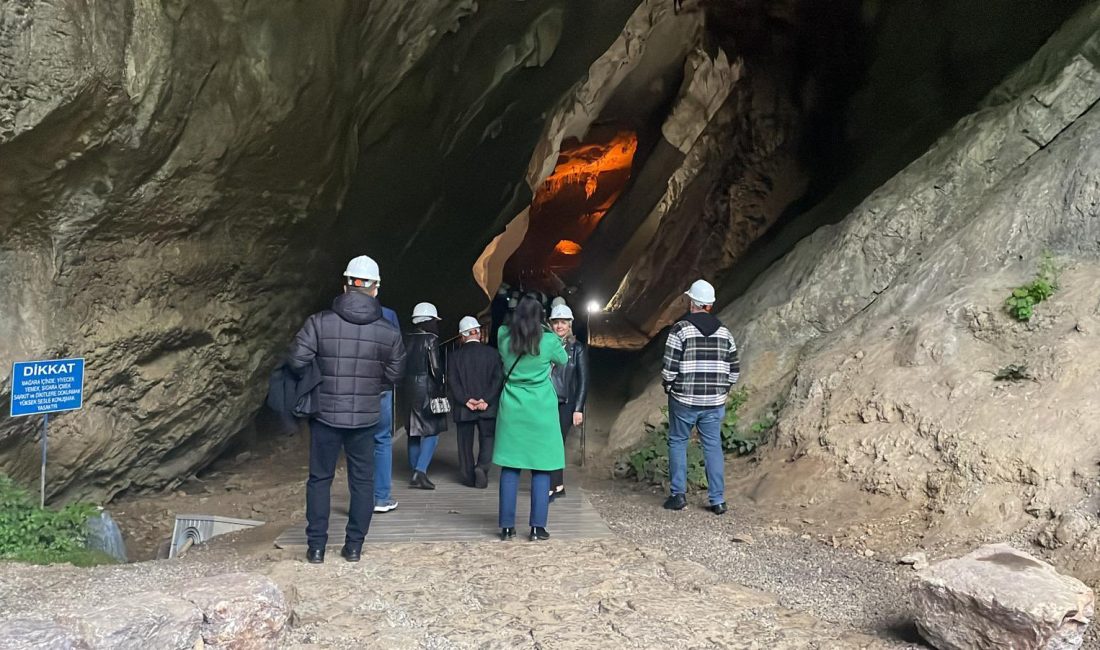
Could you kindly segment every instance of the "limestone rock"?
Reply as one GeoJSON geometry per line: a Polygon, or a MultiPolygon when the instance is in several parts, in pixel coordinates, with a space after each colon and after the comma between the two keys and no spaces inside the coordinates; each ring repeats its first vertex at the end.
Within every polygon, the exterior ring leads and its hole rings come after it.
{"type": "Polygon", "coordinates": [[[91,650],[91,646],[71,630],[58,624],[54,621],[33,619],[16,619],[4,621],[0,626],[0,650],[24,650],[31,648],[46,650],[91,650]]]}
{"type": "Polygon", "coordinates": [[[190,650],[200,638],[200,633],[203,623],[203,612],[192,604],[179,598],[160,593],[141,593],[120,598],[108,605],[77,610],[57,616],[58,623],[75,631],[93,648],[108,648],[120,650],[146,650],[150,648],[160,648],[178,650],[190,650]]]}
{"type": "MultiPolygon", "coordinates": [[[[47,490],[56,500],[168,486],[216,457],[262,406],[268,374],[306,314],[327,304],[339,289],[339,273],[349,257],[369,251],[381,261],[391,307],[417,302],[425,279],[416,259],[436,259],[431,275],[454,279],[440,297],[460,302],[472,261],[494,233],[496,216],[520,192],[526,156],[543,126],[539,119],[619,32],[638,1],[551,0],[535,3],[478,3],[471,0],[427,0],[412,2],[209,0],[198,5],[137,1],[22,0],[0,3],[0,309],[0,402],[7,398],[11,360],[82,355],[87,363],[84,409],[52,420],[47,490]]],[[[37,478],[36,418],[0,420],[0,471],[29,484],[37,478]]]]}
{"type": "Polygon", "coordinates": [[[914,590],[914,602],[917,624],[921,634],[939,650],[996,650],[1007,648],[1022,650],[1069,650],[1081,647],[1085,631],[1094,616],[1095,598],[1092,590],[1076,579],[1058,574],[1052,566],[1004,544],[983,547],[964,557],[937,563],[921,572],[914,590]]]}
{"type": "MultiPolygon", "coordinates": [[[[748,291],[720,313],[742,349],[742,379],[752,390],[748,417],[781,401],[774,444],[762,448],[754,489],[762,493],[839,492],[849,486],[926,507],[951,535],[963,530],[1013,531],[1028,522],[1024,504],[1033,500],[1060,511],[1084,497],[1079,477],[1095,474],[1093,459],[1079,450],[1100,447],[1100,407],[1094,392],[1100,377],[1100,348],[1073,330],[1074,324],[1097,325],[1096,296],[1100,291],[1100,108],[1100,71],[1095,53],[1100,50],[1100,5],[1093,3],[1074,16],[1037,53],[990,94],[978,111],[958,122],[922,156],[868,196],[842,221],[816,230],[754,281],[748,291]],[[1044,249],[1049,248],[1065,267],[1058,292],[1038,309],[1042,317],[1028,327],[1011,321],[1002,307],[1012,289],[1033,279],[1044,249]],[[994,371],[1009,362],[1027,363],[1039,381],[998,387],[982,370],[994,371]],[[1005,359],[1008,350],[1024,358],[1005,359]]],[[[645,435],[638,418],[620,418],[612,428],[608,449],[623,450],[645,435]]],[[[655,412],[660,403],[659,379],[654,379],[643,395],[626,406],[623,413],[655,412]]]]}
{"type": "Polygon", "coordinates": [[[290,615],[290,607],[285,596],[276,584],[266,577],[254,574],[236,573],[215,576],[180,585],[177,590],[181,597],[192,603],[202,611],[204,617],[201,636],[206,648],[213,650],[264,650],[276,648],[290,615]]]}

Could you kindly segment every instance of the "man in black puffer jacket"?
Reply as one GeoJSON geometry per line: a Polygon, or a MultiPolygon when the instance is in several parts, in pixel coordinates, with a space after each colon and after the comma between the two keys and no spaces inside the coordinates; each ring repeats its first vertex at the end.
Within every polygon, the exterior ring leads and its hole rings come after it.
{"type": "Polygon", "coordinates": [[[377,299],[380,277],[377,264],[368,256],[360,256],[350,262],[345,273],[344,293],[335,299],[331,309],[311,315],[297,335],[289,353],[288,367],[301,376],[316,359],[323,378],[314,395],[316,411],[311,420],[310,473],[307,485],[307,560],[312,563],[322,563],[327,542],[331,487],[340,449],[344,449],[347,464],[350,495],[349,519],[341,555],[348,561],[358,561],[373,511],[373,463],[374,429],[380,425],[381,395],[384,389],[400,380],[404,372],[406,355],[400,331],[384,319],[381,305],[377,299]]]}

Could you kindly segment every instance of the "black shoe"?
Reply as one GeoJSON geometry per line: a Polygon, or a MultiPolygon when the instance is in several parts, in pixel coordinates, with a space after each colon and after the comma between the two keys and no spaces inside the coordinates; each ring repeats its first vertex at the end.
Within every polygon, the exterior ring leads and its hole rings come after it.
{"type": "Polygon", "coordinates": [[[488,486],[488,474],[486,470],[480,467],[474,468],[474,487],[481,489],[486,489],[488,486]]]}
{"type": "Polygon", "coordinates": [[[728,508],[726,502],[720,502],[722,503],[710,505],[708,509],[716,515],[721,515],[727,512],[728,508]]]}
{"type": "Polygon", "coordinates": [[[415,470],[410,481],[410,486],[415,488],[427,490],[434,490],[435,486],[428,478],[426,474],[415,470]]]}
{"type": "Polygon", "coordinates": [[[545,528],[541,527],[532,527],[529,537],[530,541],[544,541],[549,539],[550,535],[545,528]]]}
{"type": "Polygon", "coordinates": [[[664,502],[663,507],[669,510],[683,510],[687,505],[686,495],[682,494],[673,494],[664,502]]]}
{"type": "Polygon", "coordinates": [[[515,538],[516,532],[514,527],[509,527],[507,528],[502,528],[501,530],[500,537],[502,541],[507,541],[515,538]]]}
{"type": "Polygon", "coordinates": [[[341,550],[340,555],[348,562],[359,562],[361,555],[361,548],[345,545],[341,550]]]}
{"type": "Polygon", "coordinates": [[[307,561],[312,564],[320,564],[324,562],[325,554],[325,550],[322,546],[318,548],[309,548],[307,551],[307,561]]]}

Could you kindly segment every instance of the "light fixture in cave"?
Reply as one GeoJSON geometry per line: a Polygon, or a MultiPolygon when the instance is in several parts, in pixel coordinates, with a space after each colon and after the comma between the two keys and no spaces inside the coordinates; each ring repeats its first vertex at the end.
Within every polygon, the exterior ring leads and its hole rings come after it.
{"type": "Polygon", "coordinates": [[[506,281],[513,285],[556,293],[570,280],[570,274],[580,267],[584,244],[625,189],[638,145],[637,136],[634,132],[610,126],[592,128],[583,143],[575,140],[564,143],[554,170],[536,191],[529,212],[529,226],[523,242],[507,262],[503,274],[506,281]]]}

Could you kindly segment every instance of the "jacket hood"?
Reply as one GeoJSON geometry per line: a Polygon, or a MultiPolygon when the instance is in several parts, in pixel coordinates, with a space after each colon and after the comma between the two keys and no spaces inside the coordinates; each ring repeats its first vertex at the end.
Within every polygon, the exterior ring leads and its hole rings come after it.
{"type": "Polygon", "coordinates": [[[721,321],[712,314],[704,312],[698,312],[689,314],[682,319],[694,325],[703,335],[708,337],[712,335],[722,327],[721,321]]]}
{"type": "Polygon", "coordinates": [[[363,325],[382,319],[382,308],[380,303],[376,298],[357,291],[349,291],[335,298],[332,305],[332,310],[344,320],[356,324],[363,325]]]}

